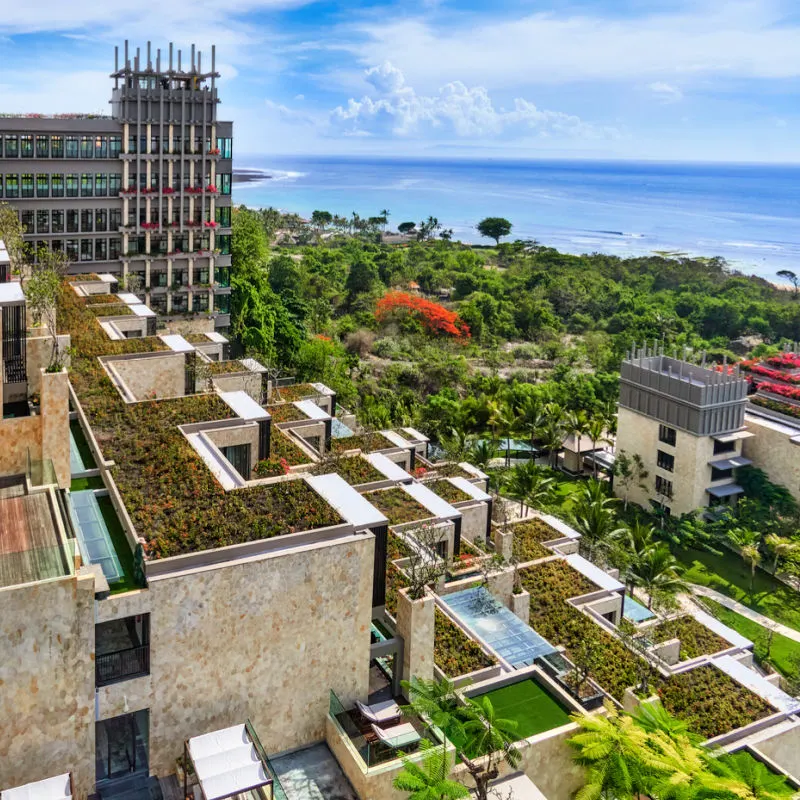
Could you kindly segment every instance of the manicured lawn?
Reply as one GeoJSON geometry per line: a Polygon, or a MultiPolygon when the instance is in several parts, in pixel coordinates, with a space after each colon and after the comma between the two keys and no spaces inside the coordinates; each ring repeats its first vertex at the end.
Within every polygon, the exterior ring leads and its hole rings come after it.
{"type": "Polygon", "coordinates": [[[103,489],[105,486],[101,477],[95,476],[96,477],[80,478],[76,478],[71,481],[70,490],[74,492],[91,489],[103,489]]]}
{"type": "MultiPolygon", "coordinates": [[[[704,603],[708,606],[715,617],[742,635],[757,643],[766,632],[765,628],[735,612],[728,609],[712,600],[704,599],[704,603]]],[[[792,655],[800,655],[800,642],[796,642],[776,632],[772,641],[769,660],[777,670],[787,677],[796,674],[796,668],[792,668],[791,659],[792,655]]]]}
{"type": "Polygon", "coordinates": [[[710,552],[675,549],[675,555],[686,568],[683,578],[687,581],[714,589],[775,620],[800,631],[800,594],[773,578],[762,570],[757,571],[755,580],[754,593],[750,596],[750,569],[739,557],[732,553],[725,552],[720,556],[710,552]]]}
{"type": "Polygon", "coordinates": [[[482,696],[490,699],[498,719],[511,720],[517,722],[517,739],[522,739],[569,723],[568,712],[534,680],[528,679],[489,692],[482,696]]]}

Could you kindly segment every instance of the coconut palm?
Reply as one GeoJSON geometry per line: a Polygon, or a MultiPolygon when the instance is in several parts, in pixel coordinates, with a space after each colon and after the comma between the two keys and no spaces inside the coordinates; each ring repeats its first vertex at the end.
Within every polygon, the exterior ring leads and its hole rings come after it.
{"type": "Polygon", "coordinates": [[[482,439],[475,442],[469,451],[469,458],[467,459],[483,470],[487,469],[490,463],[497,455],[497,447],[494,441],[486,439],[482,439]]]}
{"type": "Polygon", "coordinates": [[[591,561],[598,550],[606,550],[610,548],[613,541],[621,535],[623,529],[617,525],[616,517],[612,509],[614,500],[606,495],[604,485],[600,482],[592,479],[583,488],[576,498],[570,515],[573,526],[581,535],[580,546],[591,561]]]}
{"type": "Polygon", "coordinates": [[[544,421],[543,405],[537,397],[529,395],[524,398],[516,410],[515,430],[521,435],[527,437],[533,453],[536,440],[544,421]]]}
{"type": "Polygon", "coordinates": [[[558,452],[562,448],[565,431],[565,410],[556,403],[547,403],[543,410],[542,424],[538,435],[549,454],[550,466],[556,469],[558,462],[558,452]]]}
{"type": "Polygon", "coordinates": [[[579,473],[583,474],[583,458],[581,452],[582,437],[588,433],[590,424],[589,418],[584,410],[573,411],[567,412],[564,418],[564,425],[566,433],[575,437],[577,449],[578,465],[578,469],[579,473]]]}
{"type": "Polygon", "coordinates": [[[800,550],[800,546],[795,542],[785,537],[782,537],[777,534],[771,533],[766,536],[763,543],[773,556],[772,573],[776,573],[780,559],[785,558],[800,550]]]}
{"type": "Polygon", "coordinates": [[[587,781],[576,796],[576,800],[596,800],[600,798],[632,798],[638,793],[646,792],[651,779],[640,757],[647,745],[648,734],[627,715],[621,715],[611,703],[606,701],[607,715],[595,715],[573,714],[571,718],[581,729],[568,742],[576,750],[574,761],[587,768],[587,781]]]}
{"type": "Polygon", "coordinates": [[[616,557],[622,566],[625,576],[626,589],[632,594],[632,590],[635,585],[635,569],[647,552],[656,545],[654,528],[650,525],[636,521],[631,525],[623,527],[613,543],[616,557]]]}
{"type": "Polygon", "coordinates": [[[496,400],[491,400],[488,404],[489,417],[488,424],[492,431],[493,438],[497,440],[498,434],[505,439],[505,466],[508,467],[510,463],[510,443],[509,438],[514,426],[515,417],[512,410],[508,404],[502,401],[496,400]]]}
{"type": "Polygon", "coordinates": [[[754,591],[754,586],[756,569],[762,558],[759,548],[761,541],[762,534],[760,532],[744,528],[734,528],[728,532],[728,540],[739,552],[742,558],[751,569],[750,592],[751,596],[754,591]]]}
{"type": "Polygon", "coordinates": [[[506,486],[508,494],[520,501],[520,516],[526,502],[532,508],[539,508],[551,501],[554,479],[547,476],[544,470],[531,462],[516,466],[510,473],[506,486]]]}
{"type": "MultiPolygon", "coordinates": [[[[607,435],[608,422],[605,416],[597,415],[592,417],[588,424],[587,433],[592,442],[593,450],[596,450],[598,443],[611,443],[607,435]]],[[[593,476],[597,479],[597,462],[595,458],[593,462],[593,476]]]]}
{"type": "Polygon", "coordinates": [[[648,608],[652,609],[654,599],[657,595],[664,598],[674,597],[681,592],[688,591],[688,585],[680,578],[683,568],[674,556],[665,542],[659,542],[644,552],[642,556],[631,570],[634,582],[648,593],[648,608]]]}
{"type": "Polygon", "coordinates": [[[407,757],[402,758],[404,768],[393,781],[394,788],[408,793],[408,800],[457,800],[461,798],[469,797],[469,790],[462,784],[448,778],[454,764],[445,746],[437,746],[427,740],[421,740],[420,751],[426,754],[421,764],[407,757]]]}

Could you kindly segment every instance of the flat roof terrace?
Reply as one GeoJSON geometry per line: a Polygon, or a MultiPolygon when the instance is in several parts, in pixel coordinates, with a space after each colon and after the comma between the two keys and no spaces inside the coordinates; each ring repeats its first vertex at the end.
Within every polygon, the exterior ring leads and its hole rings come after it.
{"type": "Polygon", "coordinates": [[[60,539],[49,492],[42,492],[30,495],[20,493],[15,496],[7,483],[0,496],[0,588],[66,576],[70,574],[68,560],[60,539]]]}

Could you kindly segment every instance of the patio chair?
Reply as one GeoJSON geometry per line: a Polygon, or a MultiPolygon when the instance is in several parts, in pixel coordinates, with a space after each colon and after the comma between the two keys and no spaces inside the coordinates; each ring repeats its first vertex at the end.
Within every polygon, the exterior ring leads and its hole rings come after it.
{"type": "Polygon", "coordinates": [[[390,700],[369,705],[356,701],[357,708],[364,719],[377,725],[385,725],[399,720],[401,713],[400,707],[394,701],[390,700]]]}
{"type": "Polygon", "coordinates": [[[396,749],[409,746],[420,741],[421,737],[412,724],[408,723],[403,723],[383,730],[374,724],[371,725],[372,729],[379,741],[391,748],[396,749]]]}

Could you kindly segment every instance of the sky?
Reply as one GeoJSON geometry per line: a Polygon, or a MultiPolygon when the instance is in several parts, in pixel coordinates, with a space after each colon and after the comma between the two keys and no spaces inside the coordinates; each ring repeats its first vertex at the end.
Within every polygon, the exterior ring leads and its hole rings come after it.
{"type": "Polygon", "coordinates": [[[210,45],[216,43],[222,118],[235,120],[236,155],[308,154],[533,158],[639,159],[705,161],[800,162],[800,4],[795,0],[510,0],[420,0],[415,3],[369,0],[333,3],[328,0],[166,0],[117,4],[88,0],[8,0],[0,13],[0,113],[108,112],[114,46],[128,38],[135,47],[197,44],[204,52],[204,65],[209,63],[210,45]]]}

